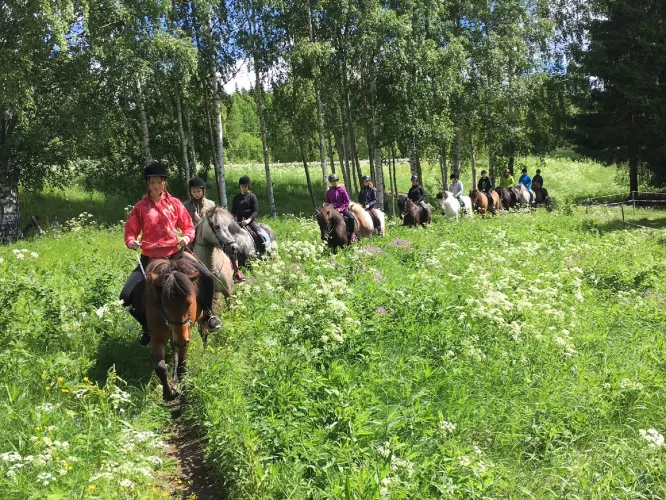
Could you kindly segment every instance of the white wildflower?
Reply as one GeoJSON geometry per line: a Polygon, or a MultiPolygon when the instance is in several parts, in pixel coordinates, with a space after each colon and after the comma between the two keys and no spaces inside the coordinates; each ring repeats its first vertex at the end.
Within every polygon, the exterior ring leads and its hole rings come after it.
{"type": "Polygon", "coordinates": [[[31,257],[35,259],[38,258],[39,255],[35,252],[31,252],[31,257]]]}
{"type": "Polygon", "coordinates": [[[383,444],[378,446],[377,449],[378,453],[387,459],[390,455],[390,442],[386,440],[383,444]]]}
{"type": "Polygon", "coordinates": [[[0,459],[4,461],[11,462],[17,462],[22,460],[22,458],[20,454],[16,452],[7,452],[0,455],[0,459]]]}
{"type": "Polygon", "coordinates": [[[49,412],[53,410],[54,409],[54,405],[50,403],[45,403],[41,405],[36,407],[37,410],[44,412],[49,412]]]}
{"type": "Polygon", "coordinates": [[[125,479],[121,481],[120,480],[119,486],[122,488],[126,488],[130,489],[134,487],[134,483],[129,479],[125,479]]]}
{"type": "Polygon", "coordinates": [[[640,429],[639,432],[642,438],[648,442],[648,446],[652,449],[661,449],[664,445],[664,436],[654,429],[640,429]]]}
{"type": "Polygon", "coordinates": [[[106,305],[104,305],[102,306],[96,310],[96,314],[98,318],[102,318],[107,311],[108,311],[108,306],[106,305]]]}
{"type": "Polygon", "coordinates": [[[15,254],[16,258],[20,260],[24,259],[24,254],[20,253],[16,253],[18,254],[15,254]]]}
{"type": "Polygon", "coordinates": [[[161,458],[156,456],[148,456],[146,460],[156,466],[158,466],[162,464],[163,462],[161,458]]]}
{"type": "Polygon", "coordinates": [[[456,429],[456,424],[446,421],[440,421],[439,426],[440,431],[444,434],[452,434],[456,429]]]}
{"type": "Polygon", "coordinates": [[[47,486],[52,482],[55,480],[54,476],[50,473],[44,472],[42,472],[37,475],[37,481],[41,483],[42,485],[47,486]]]}

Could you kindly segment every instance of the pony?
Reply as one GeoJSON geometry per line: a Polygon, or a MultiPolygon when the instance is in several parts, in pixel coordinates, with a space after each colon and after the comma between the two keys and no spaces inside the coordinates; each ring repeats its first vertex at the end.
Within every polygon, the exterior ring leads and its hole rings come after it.
{"type": "MultiPolygon", "coordinates": [[[[231,257],[237,259],[240,267],[244,266],[248,260],[255,257],[259,254],[265,253],[261,249],[263,242],[258,251],[256,247],[254,238],[250,234],[249,230],[237,223],[234,217],[229,211],[222,207],[217,207],[211,211],[207,215],[201,222],[198,227],[204,226],[206,230],[211,232],[221,248],[231,257]]],[[[258,223],[261,229],[266,232],[272,244],[265,251],[266,255],[273,256],[277,251],[277,245],[275,241],[275,234],[268,225],[262,223],[258,223]]]]}
{"type": "MultiPolygon", "coordinates": [[[[437,198],[439,199],[440,207],[444,214],[449,218],[454,218],[458,220],[461,214],[461,210],[462,208],[458,199],[448,190],[447,191],[441,192],[437,194],[437,198]]],[[[461,196],[468,215],[472,216],[472,208],[471,199],[467,196],[461,196]]]]}
{"type": "Polygon", "coordinates": [[[320,229],[322,241],[326,243],[334,252],[339,248],[347,247],[350,244],[347,233],[347,228],[343,216],[332,204],[324,203],[323,206],[316,211],[316,218],[320,229]]]}
{"type": "Polygon", "coordinates": [[[522,206],[530,206],[530,191],[534,196],[534,191],[528,190],[524,185],[520,184],[515,188],[516,196],[518,201],[517,203],[522,206]]]}
{"type": "MultiPolygon", "coordinates": [[[[151,337],[150,344],[156,373],[162,385],[164,400],[168,401],[177,397],[177,392],[174,388],[182,379],[185,373],[187,355],[193,324],[202,319],[202,309],[197,300],[199,273],[189,258],[182,255],[169,260],[165,259],[154,259],[146,268],[146,283],[144,291],[144,300],[148,331],[151,337]],[[168,372],[165,360],[166,343],[171,340],[174,357],[174,371],[171,384],[168,379],[168,372]]],[[[200,323],[200,331],[205,327],[200,323]]]]}
{"type": "Polygon", "coordinates": [[[385,227],[384,220],[384,214],[381,210],[372,208],[371,212],[365,209],[359,204],[354,202],[350,202],[349,209],[354,215],[358,221],[358,228],[355,233],[359,240],[363,237],[368,237],[376,233],[384,236],[385,227]],[[375,226],[372,215],[376,217],[379,223],[379,227],[375,229],[375,226]]]}
{"type": "Polygon", "coordinates": [[[495,189],[500,199],[501,206],[507,211],[516,206],[516,198],[512,193],[512,191],[505,187],[499,187],[495,189]]]}
{"type": "Polygon", "coordinates": [[[419,205],[415,204],[411,199],[407,198],[404,205],[404,211],[401,212],[401,217],[403,220],[403,225],[406,226],[417,227],[421,225],[425,226],[431,222],[432,210],[428,204],[426,209],[419,205]]]}
{"type": "Polygon", "coordinates": [[[473,209],[479,211],[484,218],[489,208],[493,214],[495,214],[500,208],[500,201],[498,193],[494,191],[491,191],[491,195],[493,202],[489,207],[489,200],[486,194],[478,189],[471,190],[470,196],[472,204],[473,209]]]}
{"type": "Polygon", "coordinates": [[[542,188],[542,186],[538,183],[532,182],[532,189],[535,194],[534,198],[535,202],[535,205],[545,204],[546,208],[551,211],[552,207],[552,201],[546,190],[542,188]]]}

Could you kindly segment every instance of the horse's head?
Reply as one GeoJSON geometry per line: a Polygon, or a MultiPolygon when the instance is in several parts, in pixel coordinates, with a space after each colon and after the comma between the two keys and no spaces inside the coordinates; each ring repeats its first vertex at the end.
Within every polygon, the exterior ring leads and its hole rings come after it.
{"type": "Polygon", "coordinates": [[[202,231],[202,235],[207,245],[224,247],[228,246],[234,251],[238,250],[235,236],[236,228],[240,228],[229,211],[222,207],[217,207],[208,214],[205,220],[200,223],[197,229],[202,231]]]}
{"type": "Polygon", "coordinates": [[[152,307],[157,307],[162,318],[167,326],[171,328],[180,328],[183,333],[184,341],[189,341],[189,328],[196,319],[191,316],[191,305],[196,304],[197,296],[197,281],[200,274],[191,261],[184,258],[175,258],[171,260],[157,259],[149,264],[146,270],[146,287],[152,291],[154,302],[149,301],[146,305],[147,310],[152,307]]]}
{"type": "Polygon", "coordinates": [[[325,202],[316,212],[316,219],[320,226],[324,225],[325,226],[330,224],[331,216],[334,209],[332,205],[325,202]]]}

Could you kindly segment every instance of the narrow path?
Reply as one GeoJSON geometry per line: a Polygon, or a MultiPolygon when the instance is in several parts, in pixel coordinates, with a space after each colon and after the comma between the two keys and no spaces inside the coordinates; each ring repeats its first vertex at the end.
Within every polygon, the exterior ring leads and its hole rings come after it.
{"type": "Polygon", "coordinates": [[[186,406],[186,402],[176,402],[171,408],[171,415],[174,426],[171,435],[167,441],[166,454],[177,463],[174,474],[166,479],[171,495],[189,500],[216,500],[225,498],[223,491],[212,473],[206,466],[204,459],[204,440],[196,435],[194,431],[188,428],[181,418],[186,406]]]}

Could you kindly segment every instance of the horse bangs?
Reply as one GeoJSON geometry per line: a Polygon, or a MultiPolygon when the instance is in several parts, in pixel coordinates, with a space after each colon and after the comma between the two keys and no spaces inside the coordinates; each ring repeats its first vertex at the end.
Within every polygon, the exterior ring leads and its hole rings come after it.
{"type": "Polygon", "coordinates": [[[186,274],[178,270],[174,270],[165,276],[162,285],[162,300],[165,305],[177,301],[181,301],[197,295],[198,287],[191,279],[191,274],[186,274]]]}

